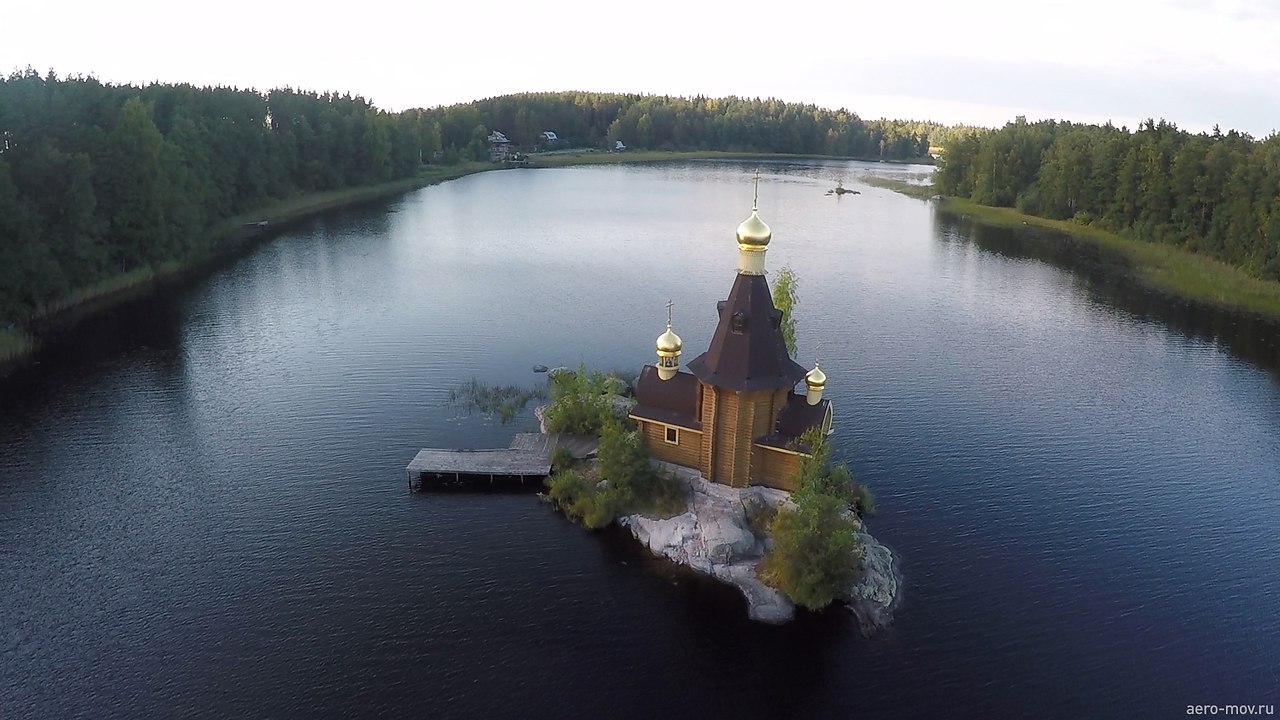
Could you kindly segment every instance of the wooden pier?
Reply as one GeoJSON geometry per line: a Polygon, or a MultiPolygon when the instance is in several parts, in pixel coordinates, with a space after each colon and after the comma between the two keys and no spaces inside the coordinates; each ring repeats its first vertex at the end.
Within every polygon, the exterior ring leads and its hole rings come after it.
{"type": "Polygon", "coordinates": [[[508,483],[515,481],[522,485],[529,481],[538,483],[551,472],[551,454],[556,447],[567,447],[577,459],[592,456],[598,443],[596,439],[576,436],[534,433],[519,433],[515,437],[508,449],[445,449],[429,448],[420,450],[405,469],[407,481],[412,492],[429,485],[493,485],[498,482],[508,483]]]}

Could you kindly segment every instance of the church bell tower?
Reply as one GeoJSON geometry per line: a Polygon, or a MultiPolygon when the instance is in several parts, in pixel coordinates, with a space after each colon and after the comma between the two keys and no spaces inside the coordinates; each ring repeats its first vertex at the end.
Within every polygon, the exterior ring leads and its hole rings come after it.
{"type": "Polygon", "coordinates": [[[765,275],[765,257],[773,232],[759,215],[758,191],[760,176],[757,172],[755,197],[750,216],[736,227],[738,257],[735,278],[727,299],[717,304],[718,320],[707,350],[689,362],[685,371],[679,367],[683,341],[672,331],[670,302],[666,330],[656,341],[657,364],[644,366],[636,383],[636,403],[630,416],[638,422],[647,451],[656,458],[697,469],[705,479],[739,488],[754,484],[792,490],[797,471],[808,451],[797,442],[803,433],[812,428],[830,429],[831,405],[822,397],[827,377],[816,365],[808,372],[791,358],[781,331],[782,312],[775,307],[765,275]],[[804,395],[793,391],[802,380],[806,383],[804,395]]]}
{"type": "Polygon", "coordinates": [[[759,176],[757,172],[755,198],[750,216],[737,227],[738,262],[736,276],[727,300],[718,304],[719,319],[708,350],[689,363],[689,371],[702,382],[701,420],[707,436],[698,468],[705,476],[733,486],[746,486],[763,461],[753,439],[770,434],[792,388],[805,376],[805,369],[790,358],[781,330],[782,313],[774,305],[765,276],[765,257],[773,232],[760,217],[758,201],[759,176]]]}

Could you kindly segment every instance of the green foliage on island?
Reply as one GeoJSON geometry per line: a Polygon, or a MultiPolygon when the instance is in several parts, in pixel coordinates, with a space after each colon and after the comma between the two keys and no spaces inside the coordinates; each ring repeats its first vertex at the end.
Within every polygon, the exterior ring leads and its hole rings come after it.
{"type": "Polygon", "coordinates": [[[629,513],[637,513],[654,516],[670,516],[685,511],[685,486],[675,478],[654,468],[638,432],[615,419],[604,425],[597,454],[599,475],[608,485],[608,491],[615,497],[617,506],[629,513]]]}
{"type": "Polygon", "coordinates": [[[678,479],[657,470],[652,464],[637,432],[625,426],[621,420],[611,417],[602,427],[596,462],[593,467],[558,470],[547,479],[548,495],[567,515],[591,529],[603,528],[620,516],[637,513],[654,517],[668,517],[684,512],[686,505],[686,488],[678,479]]]}
{"type": "Polygon", "coordinates": [[[798,437],[798,445],[808,453],[802,459],[795,482],[800,491],[809,491],[838,498],[862,516],[874,513],[874,501],[868,489],[856,483],[846,463],[830,464],[830,446],[821,428],[811,428],[798,437]]]}
{"type": "Polygon", "coordinates": [[[1234,131],[1192,134],[1164,121],[1145,120],[1137,130],[1053,121],[1030,123],[1021,117],[998,130],[966,136],[948,144],[935,180],[939,191],[985,205],[1016,208],[1023,212],[1180,248],[1234,265],[1259,278],[1280,281],[1280,135],[1273,134],[1262,141],[1234,131]]]}
{"type": "Polygon", "coordinates": [[[820,609],[828,605],[858,578],[856,569],[860,551],[855,536],[856,524],[847,514],[848,506],[835,497],[813,492],[798,492],[794,494],[795,509],[781,509],[770,525],[774,545],[760,563],[756,574],[765,582],[781,590],[795,603],[810,609],[820,609]]]}
{"type": "Polygon", "coordinates": [[[684,512],[686,489],[676,478],[658,471],[652,464],[639,435],[628,420],[620,417],[615,405],[625,385],[615,374],[587,371],[581,364],[575,371],[560,371],[550,378],[551,401],[544,411],[544,420],[550,432],[598,435],[597,462],[580,467],[562,457],[553,457],[553,473],[546,481],[549,496],[570,517],[593,529],[609,525],[617,516],[636,513],[664,517],[684,512]]]}
{"type": "Polygon", "coordinates": [[[562,446],[558,446],[552,451],[551,458],[552,474],[567,470],[572,469],[576,463],[576,459],[569,448],[562,446]]]}
{"type": "Polygon", "coordinates": [[[514,385],[488,386],[477,379],[473,378],[461,386],[450,390],[447,401],[450,406],[465,408],[469,411],[477,411],[487,415],[497,415],[504,425],[510,423],[527,405],[531,400],[545,398],[547,393],[541,388],[527,389],[514,385]]]}
{"type": "Polygon", "coordinates": [[[875,513],[875,507],[874,498],[869,488],[855,482],[846,464],[842,463],[832,467],[829,473],[829,477],[836,486],[842,488],[849,488],[848,495],[850,505],[860,517],[865,517],[875,513]]]}
{"type": "Polygon", "coordinates": [[[794,317],[794,311],[799,299],[798,291],[799,279],[791,267],[787,265],[782,267],[777,273],[772,286],[772,297],[775,307],[782,312],[780,330],[789,353],[794,358],[797,353],[796,328],[794,317]]]}
{"type": "Polygon", "coordinates": [[[856,533],[860,526],[857,516],[874,510],[870,492],[855,483],[845,464],[828,467],[829,448],[821,431],[814,429],[802,436],[802,441],[812,452],[812,456],[805,459],[795,479],[798,488],[791,497],[795,507],[779,507],[768,526],[773,544],[760,563],[756,574],[765,582],[781,590],[796,604],[812,609],[825,607],[856,581],[861,552],[856,533]]]}
{"type": "Polygon", "coordinates": [[[543,416],[548,432],[584,435],[600,435],[607,424],[615,418],[615,403],[625,384],[615,376],[597,371],[588,371],[580,364],[576,370],[556,372],[548,378],[550,401],[543,416]]]}
{"type": "Polygon", "coordinates": [[[770,534],[772,522],[776,518],[778,511],[777,506],[766,503],[748,505],[745,509],[745,516],[747,527],[756,538],[764,538],[770,534]]]}
{"type": "Polygon", "coordinates": [[[574,469],[557,472],[544,481],[548,489],[548,495],[567,517],[582,523],[588,529],[600,529],[613,522],[618,511],[612,494],[599,487],[597,478],[592,474],[574,469]]]}

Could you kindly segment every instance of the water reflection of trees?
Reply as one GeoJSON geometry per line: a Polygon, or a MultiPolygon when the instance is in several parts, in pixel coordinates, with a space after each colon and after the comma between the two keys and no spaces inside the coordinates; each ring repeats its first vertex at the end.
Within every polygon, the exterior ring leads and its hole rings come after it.
{"type": "Polygon", "coordinates": [[[1127,258],[1065,234],[1036,227],[1011,228],[986,225],[966,217],[940,212],[935,215],[936,237],[947,243],[969,243],[985,251],[1006,257],[1035,259],[1070,271],[1083,282],[1092,299],[1138,318],[1157,321],[1189,338],[1204,340],[1223,347],[1236,356],[1263,367],[1280,376],[1280,322],[1251,312],[1225,309],[1175,296],[1143,285],[1135,278],[1133,265],[1127,258]]]}

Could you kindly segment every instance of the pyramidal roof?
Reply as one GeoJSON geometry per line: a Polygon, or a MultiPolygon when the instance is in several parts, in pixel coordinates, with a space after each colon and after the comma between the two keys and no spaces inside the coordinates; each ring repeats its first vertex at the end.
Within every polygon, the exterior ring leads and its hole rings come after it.
{"type": "Polygon", "coordinates": [[[738,391],[791,388],[804,377],[807,371],[790,358],[780,329],[781,312],[774,306],[768,284],[763,276],[739,273],[736,277],[727,301],[720,304],[720,317],[708,350],[688,363],[688,370],[706,384],[738,391]]]}

